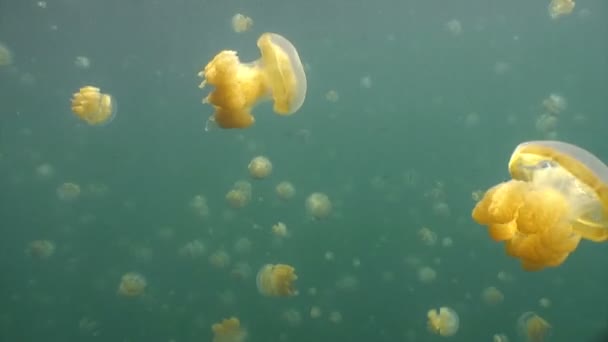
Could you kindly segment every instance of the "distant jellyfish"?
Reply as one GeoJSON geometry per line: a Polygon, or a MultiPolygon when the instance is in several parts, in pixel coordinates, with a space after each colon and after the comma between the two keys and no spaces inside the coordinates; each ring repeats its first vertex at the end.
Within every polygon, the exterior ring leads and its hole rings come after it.
{"type": "Polygon", "coordinates": [[[280,199],[285,201],[289,200],[295,196],[295,188],[293,184],[289,182],[285,181],[278,183],[275,189],[275,191],[277,195],[280,199]]]}
{"type": "Polygon", "coordinates": [[[424,244],[428,246],[432,246],[436,244],[437,240],[437,234],[427,227],[423,227],[418,231],[418,235],[420,239],[424,244]]]}
{"type": "Polygon", "coordinates": [[[63,201],[72,201],[78,198],[80,198],[79,197],[81,193],[81,189],[79,185],[71,182],[67,182],[62,184],[56,190],[58,198],[63,201]]]}
{"type": "Polygon", "coordinates": [[[459,328],[459,318],[457,313],[452,309],[448,307],[442,307],[438,310],[434,309],[429,310],[427,314],[428,322],[427,320],[427,325],[430,331],[434,333],[445,337],[455,335],[459,328]]]}
{"type": "Polygon", "coordinates": [[[525,312],[518,318],[517,323],[517,329],[519,334],[524,338],[525,342],[545,342],[551,331],[551,325],[545,320],[534,312],[525,312]]]}
{"type": "Polygon", "coordinates": [[[127,297],[136,297],[141,295],[144,293],[147,286],[147,282],[144,276],[138,273],[134,272],[128,272],[122,276],[121,281],[118,288],[118,294],[127,297]]]}
{"type": "Polygon", "coordinates": [[[233,30],[237,33],[240,33],[245,32],[251,29],[253,25],[253,19],[247,16],[240,13],[237,13],[232,17],[231,22],[233,30]]]}
{"type": "Polygon", "coordinates": [[[426,266],[422,267],[418,270],[418,277],[419,281],[425,284],[428,284],[433,282],[437,277],[437,273],[433,268],[426,266]]]}
{"type": "Polygon", "coordinates": [[[91,125],[103,125],[109,123],[115,118],[117,106],[113,98],[110,94],[105,94],[100,92],[100,89],[92,86],[84,86],[77,92],[73,94],[72,103],[72,111],[77,117],[91,125]]]}
{"type": "Polygon", "coordinates": [[[551,307],[552,304],[550,299],[545,297],[544,297],[539,300],[539,305],[543,308],[547,308],[551,307]]]}
{"type": "Polygon", "coordinates": [[[333,90],[329,90],[326,94],[325,97],[328,102],[334,102],[332,103],[338,102],[339,98],[339,95],[337,91],[332,89],[333,90]]]}
{"type": "Polygon", "coordinates": [[[493,286],[491,286],[486,288],[482,291],[481,296],[483,302],[488,305],[493,306],[497,305],[503,302],[504,298],[503,294],[500,290],[493,286]]]}
{"type": "Polygon", "coordinates": [[[310,309],[310,317],[314,319],[319,318],[322,316],[322,309],[318,306],[312,306],[310,309]]]}
{"type": "Polygon", "coordinates": [[[56,248],[54,243],[49,240],[34,240],[27,245],[26,252],[29,256],[34,257],[40,259],[46,259],[50,257],[54,254],[56,248]]]}
{"type": "Polygon", "coordinates": [[[508,342],[510,341],[506,334],[494,334],[492,342],[508,342]]]}
{"type": "Polygon", "coordinates": [[[281,297],[287,297],[296,295],[297,291],[294,286],[294,283],[298,278],[293,267],[285,264],[265,264],[259,271],[256,278],[256,282],[258,290],[260,293],[266,296],[281,297]]]}
{"type": "Polygon", "coordinates": [[[547,111],[549,114],[558,115],[567,109],[567,102],[565,98],[561,95],[556,93],[552,93],[542,101],[542,105],[545,111],[547,111]]]}
{"type": "Polygon", "coordinates": [[[212,325],[213,338],[212,342],[244,342],[247,337],[247,331],[241,327],[239,319],[235,317],[232,317],[227,319],[222,320],[220,323],[216,323],[212,325]]]}
{"type": "Polygon", "coordinates": [[[462,33],[463,29],[462,25],[460,21],[456,19],[452,19],[446,23],[446,28],[451,34],[455,35],[459,35],[462,33]]]}
{"type": "Polygon", "coordinates": [[[12,53],[10,49],[6,46],[0,42],[0,67],[7,66],[11,65],[13,61],[12,53]]]}
{"type": "Polygon", "coordinates": [[[272,226],[272,231],[274,235],[278,237],[283,238],[287,237],[289,234],[287,227],[283,222],[278,222],[272,226]]]}
{"type": "Polygon", "coordinates": [[[52,178],[54,174],[54,168],[51,164],[47,163],[42,163],[36,167],[36,174],[39,179],[46,180],[52,178]]]}
{"type": "Polygon", "coordinates": [[[89,58],[85,56],[77,56],[74,61],[74,64],[77,68],[82,69],[89,69],[91,64],[91,62],[89,58]]]}
{"type": "Polygon", "coordinates": [[[196,195],[190,200],[189,205],[192,211],[198,216],[202,218],[205,218],[209,216],[210,212],[210,211],[207,200],[203,195],[196,195]]]}
{"type": "Polygon", "coordinates": [[[305,204],[307,212],[310,216],[316,219],[323,219],[327,218],[331,214],[332,208],[332,204],[328,196],[323,193],[317,192],[311,194],[306,200],[305,204]]]}
{"type": "Polygon", "coordinates": [[[183,257],[185,257],[193,259],[197,259],[203,256],[206,252],[206,248],[202,241],[198,240],[195,240],[188,242],[184,245],[178,250],[178,254],[183,257]]]}
{"type": "Polygon", "coordinates": [[[268,158],[264,156],[257,156],[251,160],[248,166],[249,172],[252,178],[257,179],[263,179],[267,177],[271,174],[272,170],[272,164],[268,158]]]}
{"type": "Polygon", "coordinates": [[[250,200],[250,194],[236,189],[231,189],[225,196],[226,200],[231,208],[237,209],[245,207],[249,202],[250,200]]]}
{"type": "Polygon", "coordinates": [[[342,322],[343,318],[343,316],[341,312],[339,311],[335,311],[330,312],[328,316],[328,320],[332,323],[337,324],[342,322]]]}
{"type": "Polygon", "coordinates": [[[255,119],[251,112],[254,106],[263,100],[272,99],[274,103],[273,108],[274,112],[280,115],[290,115],[297,111],[304,102],[307,85],[304,69],[295,47],[286,39],[278,34],[270,33],[264,33],[258,38],[257,45],[261,52],[261,59],[250,63],[241,63],[236,51],[224,50],[217,54],[198,75],[205,80],[198,87],[203,88],[208,84],[215,87],[208,96],[204,98],[203,103],[210,103],[215,109],[212,119],[219,127],[227,129],[234,128],[246,128],[252,125],[255,119]]]}
{"type": "Polygon", "coordinates": [[[218,250],[209,256],[209,262],[214,268],[221,269],[226,268],[230,265],[231,261],[230,255],[226,252],[223,250],[218,250]]]}

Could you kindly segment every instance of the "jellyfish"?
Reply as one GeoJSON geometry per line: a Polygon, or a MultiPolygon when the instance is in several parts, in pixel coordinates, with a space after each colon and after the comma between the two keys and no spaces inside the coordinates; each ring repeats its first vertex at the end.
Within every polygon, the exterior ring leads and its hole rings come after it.
{"type": "Polygon", "coordinates": [[[239,319],[235,317],[233,317],[223,320],[219,323],[212,324],[213,342],[242,342],[246,339],[247,335],[246,330],[241,327],[239,319]]]}
{"type": "Polygon", "coordinates": [[[574,9],[576,3],[572,0],[551,0],[548,8],[549,14],[552,19],[557,19],[562,16],[570,14],[574,9]]]}
{"type": "Polygon", "coordinates": [[[34,240],[27,245],[26,252],[29,256],[34,257],[40,259],[46,259],[53,255],[56,249],[55,245],[52,241],[48,240],[34,240]]]}
{"type": "Polygon", "coordinates": [[[80,198],[79,197],[81,193],[81,189],[79,185],[71,182],[66,182],[57,187],[57,188],[56,192],[59,199],[65,201],[72,201],[78,198],[80,198]]]}
{"type": "Polygon", "coordinates": [[[526,342],[541,342],[545,341],[549,334],[551,329],[551,325],[545,320],[533,312],[525,312],[518,318],[517,325],[517,329],[520,335],[524,338],[526,342]]]}
{"type": "Polygon", "coordinates": [[[237,33],[240,33],[245,32],[251,29],[253,25],[253,19],[245,15],[238,13],[232,17],[231,22],[233,30],[237,33]]]}
{"type": "Polygon", "coordinates": [[[263,179],[267,177],[271,174],[272,170],[272,164],[268,158],[264,156],[257,156],[252,159],[248,165],[248,169],[250,174],[252,178],[257,179],[263,179]]]}
{"type": "Polygon", "coordinates": [[[582,148],[561,141],[532,141],[520,144],[513,153],[509,162],[509,171],[513,179],[497,185],[488,190],[477,204],[472,213],[472,217],[477,223],[488,226],[489,236],[496,241],[504,241],[506,251],[508,255],[520,259],[523,270],[536,271],[548,267],[556,267],[562,264],[577,247],[581,239],[599,242],[608,241],[608,167],[596,157],[582,148]]]}
{"type": "Polygon", "coordinates": [[[13,60],[12,53],[10,49],[2,43],[0,41],[0,67],[4,66],[8,66],[12,64],[13,60]]]}
{"type": "Polygon", "coordinates": [[[259,271],[256,278],[256,282],[258,290],[260,293],[266,296],[283,297],[287,297],[296,295],[297,291],[294,286],[294,283],[298,278],[293,267],[285,264],[265,264],[259,271]]]}
{"type": "Polygon", "coordinates": [[[277,195],[280,199],[284,201],[288,201],[289,200],[295,196],[295,188],[293,184],[287,181],[283,181],[276,185],[275,191],[277,195]]]}
{"type": "Polygon", "coordinates": [[[78,92],[73,94],[72,103],[71,107],[73,112],[77,117],[91,125],[103,125],[112,121],[116,114],[116,105],[112,96],[108,94],[100,93],[100,89],[92,86],[87,86],[80,88],[78,92]]]}
{"type": "Polygon", "coordinates": [[[143,294],[147,286],[147,282],[144,276],[138,273],[134,272],[128,272],[122,276],[121,281],[118,288],[118,294],[128,297],[135,297],[139,296],[143,294]]]}
{"type": "Polygon", "coordinates": [[[324,219],[328,217],[331,213],[332,209],[332,204],[328,196],[323,193],[317,192],[313,193],[307,198],[305,203],[308,214],[315,219],[324,219]]]}
{"type": "Polygon", "coordinates": [[[297,111],[303,104],[306,92],[306,79],[303,67],[295,47],[285,38],[275,33],[264,33],[258,38],[257,45],[261,52],[261,59],[250,63],[241,63],[236,51],[224,50],[217,54],[198,75],[205,80],[199,85],[202,89],[207,83],[215,87],[203,100],[203,103],[210,103],[215,109],[212,119],[220,128],[245,128],[251,126],[255,120],[251,112],[252,108],[262,100],[270,99],[274,102],[273,111],[280,115],[288,115],[297,111]]]}
{"type": "Polygon", "coordinates": [[[458,331],[459,327],[459,317],[457,313],[452,309],[448,307],[442,307],[438,311],[434,309],[429,310],[427,314],[428,322],[427,320],[427,325],[430,331],[434,333],[445,337],[454,335],[458,331]]]}
{"type": "Polygon", "coordinates": [[[503,294],[500,290],[493,286],[491,286],[484,289],[481,294],[481,297],[484,303],[490,306],[498,305],[498,304],[502,303],[504,299],[504,295],[503,294]]]}

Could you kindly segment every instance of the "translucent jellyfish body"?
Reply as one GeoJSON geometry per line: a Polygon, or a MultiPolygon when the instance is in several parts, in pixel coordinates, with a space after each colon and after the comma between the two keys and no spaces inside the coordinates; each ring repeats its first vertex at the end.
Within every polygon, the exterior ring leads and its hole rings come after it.
{"type": "Polygon", "coordinates": [[[215,87],[203,101],[212,105],[216,109],[212,119],[222,128],[245,128],[251,126],[255,120],[251,112],[252,108],[262,100],[270,99],[274,102],[273,111],[281,115],[288,115],[297,111],[304,102],[307,84],[303,66],[295,47],[286,39],[278,34],[270,33],[264,33],[258,38],[257,45],[261,52],[261,59],[250,63],[241,63],[235,51],[224,50],[217,54],[205,67],[199,74],[203,81],[199,87],[203,88],[207,83],[215,87]]]}
{"type": "Polygon", "coordinates": [[[574,9],[576,3],[572,0],[551,0],[551,1],[548,7],[549,14],[552,19],[557,19],[562,16],[570,14],[574,9]]]}
{"type": "Polygon", "coordinates": [[[120,283],[118,289],[118,294],[128,297],[136,297],[141,295],[144,293],[147,286],[147,282],[144,276],[138,273],[130,272],[123,275],[120,283]]]}
{"type": "Polygon", "coordinates": [[[256,284],[259,292],[265,296],[284,297],[292,296],[297,294],[294,284],[298,277],[295,273],[295,270],[292,266],[283,264],[265,264],[259,271],[256,278],[256,284]]]}
{"type": "Polygon", "coordinates": [[[0,67],[5,66],[11,65],[13,60],[11,50],[6,46],[0,42],[0,67]]]}
{"type": "Polygon", "coordinates": [[[113,98],[111,95],[101,93],[99,88],[91,86],[86,86],[79,89],[79,91],[73,94],[72,103],[71,107],[73,112],[77,117],[91,125],[102,125],[111,122],[115,116],[117,107],[113,98]]]}
{"type": "Polygon", "coordinates": [[[459,328],[459,317],[457,313],[452,309],[448,307],[442,307],[438,310],[434,309],[429,310],[427,314],[428,319],[427,324],[429,331],[442,336],[450,336],[455,335],[459,328]]]}
{"type": "Polygon", "coordinates": [[[551,325],[544,319],[533,312],[524,312],[519,318],[517,322],[517,330],[519,334],[525,342],[541,342],[546,341],[550,333],[551,329],[551,325]]]}
{"type": "Polygon", "coordinates": [[[56,249],[55,245],[52,241],[46,240],[34,240],[29,243],[26,249],[26,253],[31,256],[37,258],[42,259],[46,259],[53,255],[56,249]]]}
{"type": "Polygon", "coordinates": [[[213,342],[242,342],[246,340],[247,334],[246,330],[241,327],[239,319],[235,317],[233,317],[223,320],[219,323],[212,324],[213,342]]]}
{"type": "Polygon", "coordinates": [[[268,158],[264,156],[257,156],[252,159],[248,165],[248,169],[250,174],[252,178],[257,179],[263,179],[267,177],[271,174],[272,170],[272,164],[268,158]]]}
{"type": "Polygon", "coordinates": [[[317,192],[318,193],[311,193],[306,200],[305,204],[308,215],[315,219],[324,219],[328,217],[331,213],[332,209],[332,204],[329,198],[326,194],[317,192]]]}
{"type": "Polygon", "coordinates": [[[608,237],[608,167],[589,152],[579,147],[559,141],[533,141],[520,144],[512,154],[509,164],[509,170],[512,180],[499,184],[488,190],[477,204],[472,214],[475,221],[488,227],[489,235],[496,241],[504,241],[507,254],[520,259],[525,270],[533,271],[560,265],[576,249],[581,238],[597,242],[606,241],[608,237]]]}

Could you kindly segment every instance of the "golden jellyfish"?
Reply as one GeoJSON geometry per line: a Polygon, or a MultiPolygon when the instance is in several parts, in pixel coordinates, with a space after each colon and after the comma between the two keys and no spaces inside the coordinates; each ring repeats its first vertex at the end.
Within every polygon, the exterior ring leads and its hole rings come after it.
{"type": "Polygon", "coordinates": [[[533,312],[524,312],[519,318],[517,322],[517,329],[520,335],[524,338],[526,342],[541,342],[546,341],[550,333],[551,329],[551,325],[545,320],[533,312]]]}
{"type": "Polygon", "coordinates": [[[58,187],[56,191],[59,199],[65,201],[72,201],[76,199],[80,196],[81,192],[81,189],[79,185],[71,182],[65,182],[58,187]]]}
{"type": "Polygon", "coordinates": [[[251,29],[253,25],[253,19],[245,15],[238,13],[232,17],[231,22],[233,30],[237,33],[240,33],[245,32],[251,29]]]}
{"type": "Polygon", "coordinates": [[[315,219],[324,219],[328,217],[331,213],[332,209],[332,204],[328,196],[323,193],[317,192],[312,194],[307,198],[305,203],[307,212],[309,215],[315,219]]]}
{"type": "Polygon", "coordinates": [[[572,0],[551,0],[551,1],[548,7],[549,14],[552,19],[557,19],[565,15],[571,14],[573,11],[576,3],[572,0]]]}
{"type": "Polygon", "coordinates": [[[278,222],[272,226],[272,231],[274,235],[278,237],[283,238],[287,237],[289,234],[287,227],[283,222],[278,222]]]}
{"type": "Polygon", "coordinates": [[[233,186],[233,187],[226,195],[226,199],[231,208],[237,209],[245,207],[250,201],[252,193],[252,187],[250,183],[246,181],[237,181],[233,186]]]}
{"type": "Polygon", "coordinates": [[[241,327],[239,319],[235,317],[233,317],[223,320],[219,323],[212,324],[213,342],[243,342],[247,338],[247,334],[246,330],[241,327]]]}
{"type": "Polygon", "coordinates": [[[34,257],[40,259],[46,259],[53,255],[56,249],[55,245],[52,241],[46,240],[34,240],[27,245],[26,252],[29,256],[34,257]]]}
{"type": "Polygon", "coordinates": [[[267,177],[271,174],[272,170],[272,164],[268,158],[264,156],[257,156],[252,159],[248,165],[248,169],[250,174],[252,178],[257,179],[263,179],[267,177]]]}
{"type": "Polygon", "coordinates": [[[265,296],[282,297],[287,297],[296,295],[297,291],[294,286],[294,282],[298,279],[294,267],[284,264],[265,264],[259,271],[256,278],[256,283],[258,291],[265,296]]]}
{"type": "Polygon", "coordinates": [[[289,182],[285,181],[278,183],[275,189],[275,191],[277,195],[280,199],[285,201],[289,200],[295,196],[295,188],[293,184],[289,182]]]}
{"type": "Polygon", "coordinates": [[[79,91],[73,94],[71,107],[73,112],[77,117],[91,125],[102,125],[111,122],[115,116],[117,107],[113,98],[110,94],[105,94],[100,92],[100,89],[92,86],[86,86],[79,89],[79,91]]]}
{"type": "Polygon", "coordinates": [[[212,119],[220,128],[245,128],[251,126],[255,120],[251,112],[252,108],[262,100],[270,99],[274,102],[273,111],[280,115],[289,115],[297,111],[302,105],[305,98],[307,85],[305,72],[295,47],[286,38],[274,33],[264,33],[258,38],[257,45],[261,53],[261,59],[250,63],[241,63],[236,51],[224,50],[217,54],[198,75],[205,80],[200,84],[200,89],[208,84],[216,87],[202,101],[211,105],[216,109],[212,119]]]}
{"type": "Polygon", "coordinates": [[[427,314],[428,319],[427,324],[428,328],[431,332],[445,337],[455,335],[459,328],[459,317],[457,313],[452,309],[448,307],[442,307],[438,310],[434,309],[429,310],[427,314]]]}
{"type": "Polygon", "coordinates": [[[481,297],[484,303],[490,306],[494,306],[499,304],[503,302],[504,298],[503,294],[500,290],[493,286],[491,286],[484,289],[481,294],[481,297]]]}
{"type": "Polygon", "coordinates": [[[121,281],[118,288],[118,294],[128,297],[136,297],[141,295],[144,293],[147,286],[147,282],[144,276],[138,273],[134,272],[128,272],[122,276],[121,281]]]}
{"type": "Polygon", "coordinates": [[[507,254],[521,260],[522,267],[529,271],[541,270],[546,267],[556,267],[563,263],[571,252],[576,249],[581,238],[597,242],[607,241],[608,237],[608,167],[588,151],[574,145],[558,141],[533,141],[520,144],[513,153],[509,162],[509,170],[512,180],[497,185],[488,190],[472,212],[473,219],[480,224],[487,225],[490,237],[496,241],[504,241],[507,254]]]}

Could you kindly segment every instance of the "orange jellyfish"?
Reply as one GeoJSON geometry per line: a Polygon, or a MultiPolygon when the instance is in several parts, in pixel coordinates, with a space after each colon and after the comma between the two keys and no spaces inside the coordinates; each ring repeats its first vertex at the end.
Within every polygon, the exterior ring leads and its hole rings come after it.
{"type": "Polygon", "coordinates": [[[219,323],[212,324],[213,342],[242,342],[246,339],[247,335],[246,330],[241,327],[239,319],[235,317],[233,317],[223,320],[219,323]]]}
{"type": "Polygon", "coordinates": [[[434,309],[429,310],[427,314],[428,319],[427,324],[429,331],[434,333],[445,337],[455,335],[459,328],[459,317],[457,313],[452,309],[448,307],[442,307],[438,310],[434,309]]]}
{"type": "Polygon", "coordinates": [[[80,88],[78,92],[73,94],[72,103],[71,107],[73,112],[77,117],[91,125],[101,125],[106,124],[112,121],[116,114],[116,105],[112,95],[100,93],[100,89],[92,86],[86,86],[81,88],[80,88]]]}
{"type": "Polygon", "coordinates": [[[559,141],[533,141],[520,144],[513,153],[509,162],[509,170],[512,180],[497,185],[488,190],[472,212],[473,219],[480,224],[487,225],[490,236],[496,241],[504,241],[507,254],[521,260],[522,267],[529,271],[541,270],[546,267],[556,267],[563,263],[571,252],[576,249],[581,238],[597,242],[607,241],[608,237],[608,167],[592,154],[582,148],[559,141]]]}
{"type": "Polygon", "coordinates": [[[256,278],[256,284],[259,292],[266,296],[285,297],[297,295],[297,291],[294,286],[294,283],[298,278],[293,267],[285,264],[266,264],[259,271],[256,278]]]}
{"type": "Polygon", "coordinates": [[[551,325],[545,320],[533,312],[524,312],[519,318],[517,322],[517,329],[520,335],[524,338],[526,342],[542,342],[546,340],[550,333],[551,329],[551,325]]]}
{"type": "Polygon", "coordinates": [[[203,101],[212,105],[216,109],[212,119],[220,128],[245,128],[251,126],[255,120],[251,112],[252,108],[262,100],[270,99],[274,102],[273,111],[281,115],[288,115],[297,111],[304,102],[306,91],[306,79],[303,67],[295,47],[286,39],[278,34],[270,33],[264,33],[258,38],[257,45],[261,52],[261,58],[251,63],[241,63],[236,51],[224,50],[217,54],[198,75],[205,80],[199,85],[202,89],[207,83],[215,87],[203,101]]]}

